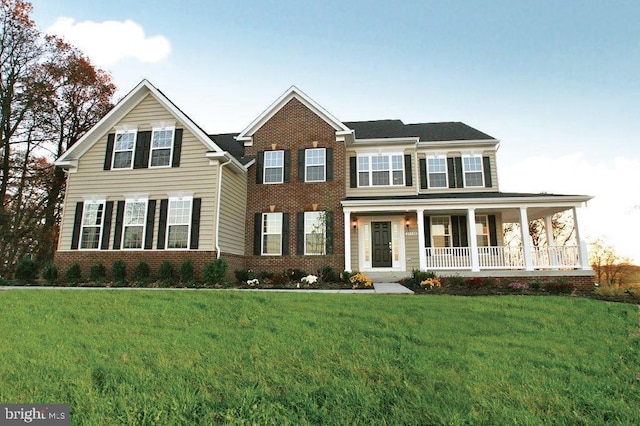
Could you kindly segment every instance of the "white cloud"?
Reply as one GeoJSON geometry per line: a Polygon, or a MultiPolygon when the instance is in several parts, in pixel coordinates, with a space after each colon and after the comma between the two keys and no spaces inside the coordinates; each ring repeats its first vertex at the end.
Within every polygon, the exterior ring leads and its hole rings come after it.
{"type": "Polygon", "coordinates": [[[594,199],[590,201],[582,216],[584,222],[579,225],[583,235],[591,239],[603,237],[613,244],[619,253],[631,257],[635,262],[640,264],[640,211],[636,206],[640,205],[640,183],[638,172],[640,168],[640,160],[621,157],[617,157],[610,161],[596,161],[589,159],[581,152],[552,158],[537,156],[517,161],[500,168],[500,189],[503,191],[592,195],[594,199]]]}
{"type": "Polygon", "coordinates": [[[141,25],[131,20],[98,22],[90,21],[77,22],[72,18],[60,16],[46,32],[59,36],[80,49],[96,64],[103,67],[111,66],[126,58],[133,58],[144,63],[156,63],[168,57],[171,47],[169,40],[161,35],[147,36],[141,25]]]}

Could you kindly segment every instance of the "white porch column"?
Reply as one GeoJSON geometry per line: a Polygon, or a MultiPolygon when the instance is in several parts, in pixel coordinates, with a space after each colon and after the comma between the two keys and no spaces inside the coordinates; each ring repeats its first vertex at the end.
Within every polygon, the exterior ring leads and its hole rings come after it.
{"type": "Polygon", "coordinates": [[[476,234],[475,208],[467,208],[467,230],[469,246],[470,253],[471,259],[471,265],[472,271],[476,272],[480,271],[478,250],[476,234]]]}
{"type": "Polygon", "coordinates": [[[344,212],[344,241],[345,271],[352,272],[351,265],[351,232],[350,211],[346,210],[344,212]]]}
{"type": "Polygon", "coordinates": [[[557,257],[554,237],[553,230],[552,215],[546,215],[545,218],[545,231],[547,242],[547,249],[550,267],[556,271],[558,262],[557,257]]]}
{"type": "Polygon", "coordinates": [[[418,237],[419,251],[419,269],[425,271],[427,268],[426,251],[424,227],[424,209],[418,209],[417,212],[418,237]]]}
{"type": "Polygon", "coordinates": [[[578,220],[580,209],[578,209],[574,206],[572,209],[574,218],[574,223],[576,235],[576,240],[578,244],[579,255],[581,267],[582,270],[592,270],[588,260],[588,254],[586,244],[582,239],[579,230],[579,223],[582,222],[578,220]]]}
{"type": "Polygon", "coordinates": [[[531,241],[529,233],[528,218],[527,211],[526,207],[520,207],[520,213],[521,237],[523,245],[523,252],[525,264],[525,270],[530,271],[534,270],[532,261],[531,250],[531,241]]]}

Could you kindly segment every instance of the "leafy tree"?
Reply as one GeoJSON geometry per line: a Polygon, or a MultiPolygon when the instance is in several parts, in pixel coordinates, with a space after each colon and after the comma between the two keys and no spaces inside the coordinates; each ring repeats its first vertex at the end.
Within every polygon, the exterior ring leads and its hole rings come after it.
{"type": "Polygon", "coordinates": [[[599,238],[592,242],[590,245],[589,255],[590,263],[595,272],[595,279],[597,283],[608,285],[622,285],[626,283],[633,268],[632,264],[629,258],[622,256],[616,252],[615,248],[603,239],[599,238]]]}

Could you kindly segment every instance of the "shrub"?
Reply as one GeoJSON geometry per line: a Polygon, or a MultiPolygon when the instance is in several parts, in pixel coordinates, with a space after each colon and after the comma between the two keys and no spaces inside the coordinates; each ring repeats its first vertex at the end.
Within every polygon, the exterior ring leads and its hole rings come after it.
{"type": "Polygon", "coordinates": [[[68,283],[72,285],[76,285],[80,283],[82,281],[81,268],[79,264],[78,263],[74,263],[69,266],[69,267],[66,272],[66,273],[65,277],[68,283]]]}
{"type": "Polygon", "coordinates": [[[461,287],[466,285],[466,279],[463,277],[457,275],[453,275],[455,276],[441,277],[441,283],[445,286],[457,287],[461,287]]]}
{"type": "Polygon", "coordinates": [[[441,281],[436,277],[429,277],[420,282],[420,286],[423,288],[427,289],[440,288],[441,286],[441,281]]]}
{"type": "Polygon", "coordinates": [[[188,259],[184,261],[180,266],[179,275],[180,283],[181,283],[189,287],[195,286],[195,270],[194,265],[192,260],[188,259]]]}
{"type": "Polygon", "coordinates": [[[298,281],[303,277],[308,275],[307,273],[301,270],[296,268],[297,269],[289,269],[285,271],[284,271],[283,275],[284,275],[291,281],[298,281]]]}
{"type": "Polygon", "coordinates": [[[142,285],[146,285],[150,283],[150,279],[151,271],[149,264],[145,261],[141,259],[136,265],[133,272],[133,277],[136,282],[142,285]]]}
{"type": "Polygon", "coordinates": [[[351,283],[353,288],[368,288],[373,286],[372,280],[368,277],[365,275],[361,273],[356,273],[349,278],[349,282],[351,283]]]}
{"type": "Polygon", "coordinates": [[[512,290],[519,291],[521,292],[526,290],[529,289],[529,285],[525,282],[515,281],[508,284],[507,287],[512,290]]]}
{"type": "Polygon", "coordinates": [[[559,278],[545,283],[545,288],[549,293],[554,294],[568,294],[572,293],[575,289],[575,285],[567,280],[566,278],[559,278]]]}
{"type": "Polygon", "coordinates": [[[534,281],[530,283],[530,288],[533,290],[540,290],[542,287],[543,289],[543,284],[539,281],[534,281]]]}
{"type": "Polygon", "coordinates": [[[18,282],[23,283],[31,283],[37,278],[38,274],[38,267],[36,262],[29,256],[26,256],[19,260],[16,266],[15,277],[18,282]]]}
{"type": "Polygon", "coordinates": [[[350,278],[358,273],[359,272],[353,271],[343,271],[340,275],[341,280],[346,283],[350,283],[350,278]]]}
{"type": "Polygon", "coordinates": [[[158,270],[158,278],[161,282],[163,286],[167,287],[173,284],[175,272],[173,263],[168,260],[164,260],[161,264],[158,270]]]}
{"type": "Polygon", "coordinates": [[[9,286],[11,284],[10,281],[0,276],[0,286],[9,286]]]}
{"type": "Polygon", "coordinates": [[[244,283],[252,279],[253,279],[252,272],[250,269],[242,269],[240,270],[236,270],[234,271],[234,275],[238,283],[244,283]]]}
{"type": "Polygon", "coordinates": [[[104,265],[100,262],[100,263],[93,264],[90,268],[89,275],[89,280],[95,282],[100,283],[104,281],[106,277],[106,269],[104,265]]]}
{"type": "Polygon", "coordinates": [[[287,275],[283,274],[278,274],[273,276],[270,280],[272,284],[277,285],[281,285],[289,283],[291,281],[288,275],[287,275]]]}
{"type": "Polygon", "coordinates": [[[123,260],[113,261],[112,268],[112,274],[114,282],[118,285],[122,285],[126,284],[126,264],[123,260]]]}
{"type": "Polygon", "coordinates": [[[322,280],[321,281],[330,283],[331,282],[336,282],[340,281],[340,279],[339,274],[335,271],[334,271],[332,267],[329,266],[325,266],[320,268],[317,272],[318,277],[322,280]]]}
{"type": "Polygon", "coordinates": [[[225,261],[221,259],[218,259],[206,265],[203,269],[202,274],[205,284],[213,285],[218,284],[224,284],[226,276],[227,268],[228,267],[225,261]]]}
{"type": "Polygon", "coordinates": [[[479,277],[475,277],[465,280],[465,282],[466,286],[470,289],[476,289],[480,288],[484,286],[484,282],[483,278],[479,277]]]}
{"type": "Polygon", "coordinates": [[[271,280],[274,276],[275,274],[272,272],[264,271],[257,274],[257,278],[258,278],[262,281],[267,280],[271,280]]]}
{"type": "Polygon", "coordinates": [[[58,270],[56,266],[52,263],[47,263],[44,267],[42,271],[42,278],[46,280],[46,282],[50,285],[55,285],[58,278],[58,270]]]}
{"type": "Polygon", "coordinates": [[[422,282],[428,279],[432,279],[436,278],[436,274],[434,272],[426,271],[422,271],[417,269],[413,269],[411,273],[411,277],[403,281],[404,285],[406,285],[411,288],[416,288],[420,287],[422,282]]]}

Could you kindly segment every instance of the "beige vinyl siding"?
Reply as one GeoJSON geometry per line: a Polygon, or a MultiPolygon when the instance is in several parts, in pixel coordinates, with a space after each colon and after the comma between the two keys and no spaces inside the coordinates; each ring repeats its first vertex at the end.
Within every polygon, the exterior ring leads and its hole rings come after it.
{"type": "MultiPolygon", "coordinates": [[[[209,165],[209,159],[205,158],[207,148],[188,131],[184,129],[182,144],[180,167],[175,167],[128,170],[103,170],[107,139],[107,134],[103,135],[79,160],[77,172],[69,174],[67,190],[67,202],[62,224],[59,245],[60,250],[70,250],[75,208],[76,203],[84,201],[84,197],[97,196],[106,196],[107,201],[115,201],[124,200],[127,194],[144,194],[155,200],[166,199],[169,192],[192,192],[194,198],[202,198],[199,250],[214,250],[215,202],[216,193],[217,167],[209,165]]],[[[118,124],[137,125],[138,131],[151,130],[152,124],[161,121],[174,121],[177,128],[185,128],[149,94],[118,124]]],[[[159,204],[158,200],[154,230],[154,250],[157,243],[159,204]]],[[[109,248],[113,246],[116,206],[114,202],[114,207],[109,248]]]]}
{"type": "Polygon", "coordinates": [[[419,258],[419,241],[417,219],[417,215],[414,214],[409,215],[410,220],[410,224],[409,228],[403,227],[405,235],[405,249],[406,271],[410,271],[414,269],[420,269],[419,258]]]}
{"type": "Polygon", "coordinates": [[[227,165],[222,168],[222,186],[221,199],[225,201],[221,204],[219,228],[219,243],[221,252],[242,255],[244,254],[245,240],[245,221],[246,207],[247,185],[247,174],[237,174],[230,170],[227,165]]]}

